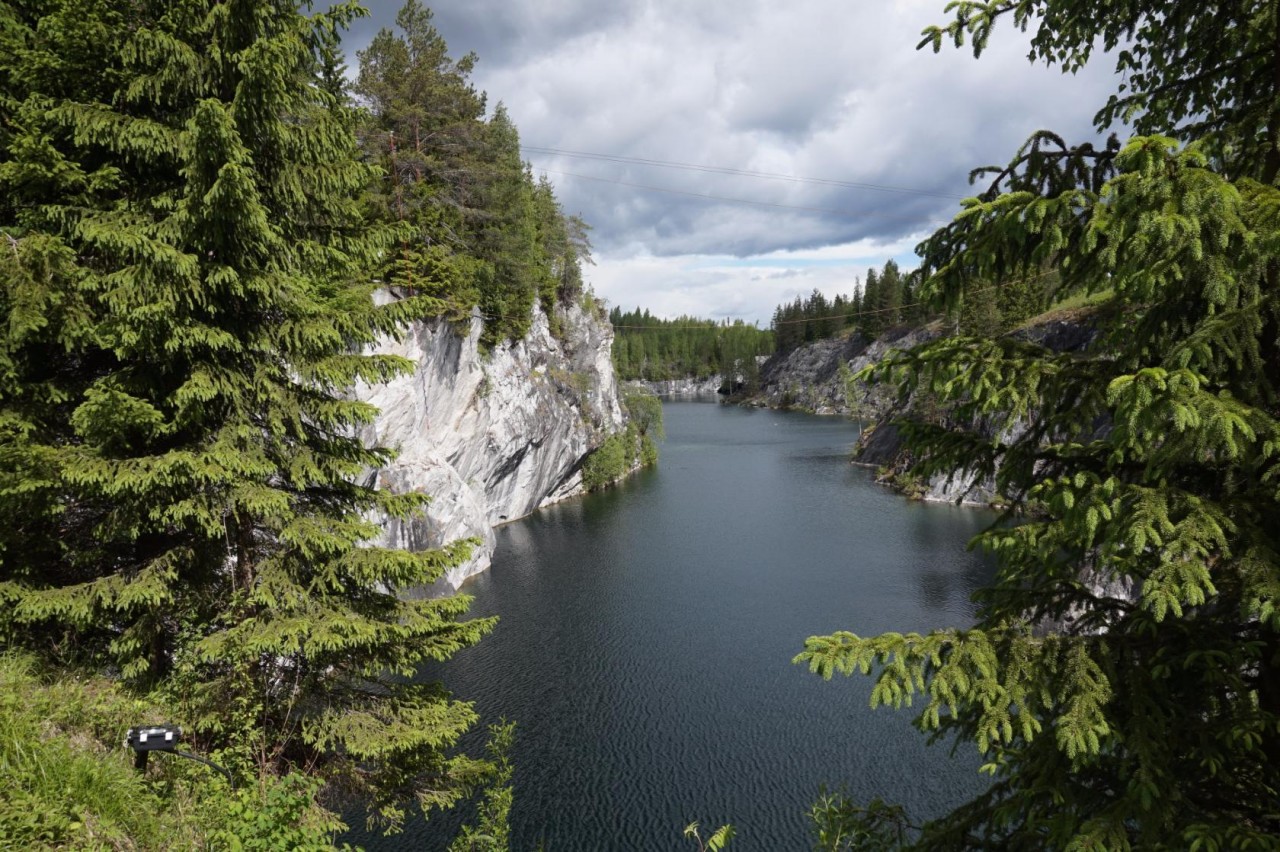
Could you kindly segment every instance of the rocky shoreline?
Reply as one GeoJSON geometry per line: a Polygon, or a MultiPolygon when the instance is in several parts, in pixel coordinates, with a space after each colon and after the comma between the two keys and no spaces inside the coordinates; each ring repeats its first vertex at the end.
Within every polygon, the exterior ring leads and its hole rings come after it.
{"type": "Polygon", "coordinates": [[[691,377],[680,379],[662,381],[628,380],[627,385],[641,388],[660,397],[718,397],[724,381],[720,374],[714,374],[708,377],[700,379],[691,377]]]}
{"type": "MultiPolygon", "coordinates": [[[[877,480],[915,500],[979,507],[1001,506],[1003,499],[989,478],[981,479],[965,470],[936,476],[923,482],[906,474],[908,458],[893,420],[903,411],[891,389],[853,381],[851,376],[885,358],[891,351],[911,348],[941,337],[945,328],[937,322],[922,327],[892,329],[873,341],[859,333],[808,343],[786,353],[777,353],[762,365],[760,390],[739,400],[740,404],[784,410],[800,410],[821,415],[850,417],[866,423],[854,453],[853,463],[877,469],[877,480]]],[[[1097,332],[1080,316],[1058,316],[1031,323],[1014,333],[1058,352],[1082,350],[1092,343],[1097,332]]]]}

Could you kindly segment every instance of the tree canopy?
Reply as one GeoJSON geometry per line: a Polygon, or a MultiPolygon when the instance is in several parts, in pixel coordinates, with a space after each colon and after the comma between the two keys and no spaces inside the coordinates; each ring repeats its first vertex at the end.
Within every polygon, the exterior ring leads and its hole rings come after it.
{"type": "Polygon", "coordinates": [[[372,216],[404,227],[406,233],[396,251],[388,256],[382,275],[402,292],[434,295],[444,299],[443,314],[460,318],[465,310],[478,305],[486,323],[482,341],[487,346],[523,336],[529,327],[535,302],[549,315],[553,331],[558,331],[556,305],[578,301],[585,289],[581,266],[592,263],[588,225],[579,217],[565,214],[546,178],[536,180],[521,158],[518,131],[502,103],[486,119],[486,99],[468,80],[477,60],[475,53],[451,60],[446,42],[433,25],[431,11],[416,0],[408,0],[397,16],[395,29],[382,29],[359,55],[359,74],[353,90],[366,108],[360,128],[364,150],[384,168],[373,194],[372,216]]]}
{"type": "Polygon", "coordinates": [[[1070,145],[1050,132],[1037,133],[1007,167],[977,170],[990,183],[951,223],[920,245],[925,293],[953,307],[977,286],[1019,285],[1053,270],[1055,295],[1110,293],[1092,319],[1097,340],[1086,352],[1056,353],[1018,338],[952,337],[895,357],[876,371],[879,380],[896,382],[903,397],[925,390],[949,408],[947,423],[902,422],[918,475],[974,470],[991,475],[1012,506],[1009,516],[976,539],[1000,561],[974,629],[862,637],[849,631],[810,639],[798,659],[822,675],[876,672],[872,704],[923,703],[919,724],[941,736],[968,739],[985,755],[994,784],[976,799],[924,827],[915,842],[922,848],[1100,849],[1155,848],[1280,848],[1280,446],[1280,191],[1275,184],[1280,165],[1280,3],[1130,2],[1101,6],[1076,0],[1000,0],[951,3],[952,22],[926,31],[922,46],[970,40],[979,54],[1001,18],[1033,31],[1031,57],[1075,71],[1100,47],[1112,50],[1123,82],[1097,116],[1099,131],[1124,118],[1140,134],[1124,143],[1070,145]]]}
{"type": "Polygon", "coordinates": [[[431,581],[468,552],[466,542],[416,554],[368,546],[378,515],[404,517],[421,507],[423,495],[394,496],[364,483],[391,455],[352,436],[377,413],[344,393],[357,380],[377,382],[410,366],[401,359],[359,355],[362,346],[446,305],[430,294],[374,306],[375,270],[404,237],[396,221],[368,224],[363,206],[379,171],[362,156],[336,75],[338,30],[359,11],[354,4],[307,16],[290,0],[170,0],[132,3],[26,0],[0,4],[0,510],[0,635],[49,659],[111,672],[137,689],[165,692],[199,742],[242,774],[306,769],[367,798],[394,823],[408,801],[430,806],[452,803],[480,773],[481,764],[449,751],[476,714],[437,685],[407,680],[424,660],[440,660],[480,639],[493,622],[463,619],[467,598],[406,599],[397,592],[431,581]]]}

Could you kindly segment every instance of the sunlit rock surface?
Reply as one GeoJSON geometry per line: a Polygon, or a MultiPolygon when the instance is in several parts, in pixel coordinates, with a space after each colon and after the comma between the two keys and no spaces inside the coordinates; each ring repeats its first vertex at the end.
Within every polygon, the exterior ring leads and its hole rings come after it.
{"type": "Polygon", "coordinates": [[[381,415],[362,435],[370,443],[398,449],[396,461],[372,474],[379,487],[398,492],[423,491],[433,498],[424,516],[411,522],[386,521],[383,545],[419,550],[467,537],[481,540],[468,562],[449,571],[443,582],[454,588],[489,565],[495,539],[493,526],[527,515],[539,507],[581,493],[581,460],[624,424],[611,358],[612,326],[592,312],[573,306],[558,309],[563,334],[553,337],[547,316],[538,309],[526,338],[482,354],[478,345],[482,324],[477,312],[463,330],[442,321],[417,322],[400,341],[383,343],[375,352],[402,356],[416,363],[413,372],[382,385],[358,387],[356,396],[379,407],[381,415]]]}
{"type": "Polygon", "coordinates": [[[716,397],[724,383],[723,377],[719,373],[714,375],[701,379],[689,377],[679,379],[660,381],[633,380],[626,384],[636,386],[661,397],[716,397]]]}

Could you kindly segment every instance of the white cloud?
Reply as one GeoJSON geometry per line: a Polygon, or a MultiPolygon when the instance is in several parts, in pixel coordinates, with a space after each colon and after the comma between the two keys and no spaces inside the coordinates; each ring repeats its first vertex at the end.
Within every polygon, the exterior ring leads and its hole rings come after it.
{"type": "MultiPolygon", "coordinates": [[[[967,50],[916,51],[921,28],[944,20],[942,0],[895,0],[889,3],[851,3],[846,0],[795,0],[787,4],[731,0],[443,0],[434,4],[438,26],[457,56],[473,49],[481,55],[474,79],[494,103],[505,102],[526,144],[547,148],[899,187],[952,195],[971,193],[966,176],[973,166],[1005,162],[1032,131],[1049,126],[1070,139],[1092,139],[1091,116],[1115,84],[1105,56],[1073,78],[1026,62],[1027,36],[1009,28],[998,31],[980,61],[967,50]]],[[[822,250],[838,253],[853,245],[908,247],[955,212],[956,200],[928,195],[730,175],[528,152],[536,171],[545,169],[567,211],[582,213],[593,226],[599,266],[590,272],[600,293],[615,304],[645,306],[656,314],[767,317],[776,303],[819,289],[832,293],[890,255],[860,254],[847,267],[797,264],[792,277],[753,277],[737,261],[822,250]],[[753,200],[756,206],[693,196],[753,200]]],[[[400,3],[374,3],[375,25],[389,24],[400,3]]],[[[348,39],[353,50],[367,41],[373,30],[367,25],[348,39]]]]}
{"type": "Polygon", "coordinates": [[[663,256],[625,251],[616,256],[604,255],[590,276],[594,291],[611,306],[648,309],[653,315],[671,318],[683,315],[714,319],[738,319],[767,328],[775,307],[818,290],[830,299],[838,294],[849,296],[870,267],[880,268],[891,258],[907,269],[913,266],[912,248],[925,235],[921,232],[886,243],[865,239],[850,243],[797,250],[784,249],[748,257],[736,257],[728,254],[663,256]]]}

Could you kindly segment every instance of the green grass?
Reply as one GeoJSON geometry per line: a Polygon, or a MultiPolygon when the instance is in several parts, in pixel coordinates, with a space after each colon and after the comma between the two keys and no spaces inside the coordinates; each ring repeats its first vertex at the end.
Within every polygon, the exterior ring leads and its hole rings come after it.
{"type": "Polygon", "coordinates": [[[153,721],[154,708],[124,695],[102,679],[71,680],[43,683],[35,674],[32,661],[12,654],[0,656],[0,779],[0,849],[141,849],[196,848],[203,845],[183,816],[185,803],[155,793],[156,784],[146,781],[133,769],[131,752],[123,746],[124,733],[130,725],[153,721]]]}
{"type": "Polygon", "coordinates": [[[1052,321],[1078,319],[1093,313],[1105,307],[1114,298],[1114,289],[1108,288],[1090,293],[1077,292],[1068,297],[1055,302],[1044,312],[1021,323],[1017,328],[1022,329],[1034,327],[1052,321]]]}
{"type": "Polygon", "coordinates": [[[134,768],[132,751],[123,744],[128,727],[180,721],[164,703],[132,696],[107,677],[74,672],[40,673],[32,658],[0,650],[0,850],[237,850],[253,852],[333,850],[333,838],[346,828],[336,816],[316,803],[322,780],[297,773],[281,777],[245,778],[233,793],[219,775],[203,765],[168,755],[153,755],[145,777],[134,768]]]}

